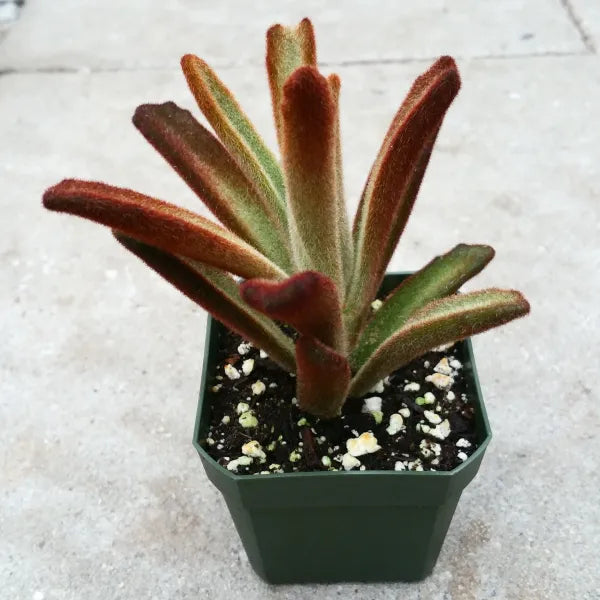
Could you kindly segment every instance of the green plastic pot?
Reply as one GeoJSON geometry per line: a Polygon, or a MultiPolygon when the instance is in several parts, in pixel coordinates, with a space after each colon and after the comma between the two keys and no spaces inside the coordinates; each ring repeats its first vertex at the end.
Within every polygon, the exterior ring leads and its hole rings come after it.
{"type": "MultiPolygon", "coordinates": [[[[463,364],[476,414],[477,449],[465,462],[451,472],[373,471],[283,473],[262,476],[236,475],[221,466],[209,456],[204,447],[210,420],[210,395],[206,393],[215,372],[220,324],[209,317],[202,380],[194,436],[194,443],[209,478],[223,495],[250,562],[257,574],[269,583],[416,581],[425,578],[433,570],[461,493],[478,471],[491,434],[477,375],[470,340],[457,344],[455,354],[463,364]]],[[[382,287],[384,292],[396,286],[408,273],[387,274],[382,287]]]]}

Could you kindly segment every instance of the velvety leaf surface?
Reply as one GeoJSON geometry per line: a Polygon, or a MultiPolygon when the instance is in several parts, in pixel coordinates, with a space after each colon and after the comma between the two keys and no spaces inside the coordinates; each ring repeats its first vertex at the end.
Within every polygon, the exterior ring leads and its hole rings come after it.
{"type": "Polygon", "coordinates": [[[284,84],[293,71],[302,66],[309,65],[316,66],[316,45],[313,27],[309,19],[305,18],[296,27],[290,27],[277,24],[267,30],[266,41],[267,48],[266,55],[266,64],[269,80],[275,122],[280,146],[282,146],[282,119],[281,114],[282,92],[284,84]]]}
{"type": "Polygon", "coordinates": [[[201,306],[225,325],[269,354],[272,359],[289,372],[295,371],[294,347],[290,339],[271,321],[249,307],[240,297],[238,285],[230,275],[212,267],[181,259],[147,244],[138,241],[114,231],[116,240],[193,301],[201,306]]]}
{"type": "Polygon", "coordinates": [[[280,268],[238,237],[222,227],[190,211],[131,190],[116,187],[97,182],[65,180],[46,191],[43,198],[44,206],[51,210],[80,216],[115,229],[125,234],[173,254],[177,254],[210,264],[246,278],[259,277],[280,279],[286,276],[280,268]]]}
{"type": "Polygon", "coordinates": [[[490,246],[459,244],[446,254],[435,258],[423,268],[405,280],[387,296],[383,304],[368,323],[351,355],[350,364],[354,370],[360,368],[377,347],[401,327],[412,314],[429,302],[456,292],[467,281],[476,275],[490,262],[494,255],[494,250],[490,246]]]}
{"type": "Polygon", "coordinates": [[[343,290],[343,280],[339,226],[340,218],[338,207],[336,183],[336,118],[335,105],[329,84],[315,67],[300,67],[289,77],[284,86],[282,107],[283,127],[283,162],[292,222],[292,249],[299,268],[320,271],[332,279],[343,290]]]}
{"type": "MultiPolygon", "coordinates": [[[[442,122],[440,121],[438,127],[422,140],[422,151],[415,164],[413,172],[408,183],[405,198],[412,199],[413,205],[416,199],[433,151],[442,122]]],[[[383,261],[386,269],[394,253],[406,224],[406,220],[399,218],[392,222],[391,227],[391,233],[383,245],[382,249],[383,261]]]]}
{"type": "Polygon", "coordinates": [[[297,388],[297,396],[299,407],[303,410],[322,418],[332,418],[338,416],[346,399],[351,374],[349,365],[345,357],[313,338],[301,335],[296,342],[297,388]]]}
{"type": "Polygon", "coordinates": [[[253,279],[240,284],[241,297],[252,307],[272,318],[289,324],[302,334],[315,338],[339,351],[344,351],[344,344],[340,302],[336,286],[329,278],[315,271],[309,271],[296,274],[281,282],[253,279]]]}
{"type": "Polygon", "coordinates": [[[271,206],[264,200],[214,135],[201,125],[189,111],[179,108],[173,101],[162,104],[146,104],[137,108],[132,121],[143,135],[170,164],[223,224],[268,257],[285,270],[291,269],[291,259],[287,234],[271,206]]]}
{"type": "Polygon", "coordinates": [[[196,56],[190,54],[183,57],[181,63],[186,79],[199,107],[228,151],[233,157],[248,179],[254,182],[259,192],[275,211],[282,223],[286,223],[285,194],[285,186],[282,172],[275,158],[228,89],[205,62],[196,56]]]}
{"type": "Polygon", "coordinates": [[[460,79],[454,61],[449,57],[442,57],[424,74],[416,80],[392,123],[371,171],[360,202],[353,229],[355,249],[355,260],[353,274],[348,296],[351,303],[348,308],[348,321],[353,339],[362,322],[367,304],[372,300],[380,284],[389,260],[411,212],[435,139],[443,118],[460,87],[460,79]]]}
{"type": "Polygon", "coordinates": [[[529,304],[520,292],[509,290],[490,289],[469,293],[456,295],[433,301],[409,318],[404,326],[379,346],[354,377],[351,386],[350,394],[356,396],[366,393],[375,383],[396,369],[436,346],[457,341],[508,322],[529,312],[529,304]]]}
{"type": "Polygon", "coordinates": [[[344,280],[349,281],[352,273],[353,261],[353,243],[350,231],[344,190],[343,165],[340,120],[340,98],[341,82],[340,77],[336,74],[332,74],[327,77],[328,82],[330,86],[334,103],[336,119],[335,132],[336,154],[336,184],[339,221],[340,235],[344,280]]]}

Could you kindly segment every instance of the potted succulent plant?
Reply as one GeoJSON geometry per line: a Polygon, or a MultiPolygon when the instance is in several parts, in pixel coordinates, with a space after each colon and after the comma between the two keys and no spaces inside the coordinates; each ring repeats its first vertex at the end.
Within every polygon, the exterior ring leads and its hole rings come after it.
{"type": "Polygon", "coordinates": [[[66,180],[46,191],[43,204],[49,209],[81,216],[111,227],[119,242],[216,318],[209,318],[202,385],[194,441],[209,477],[223,493],[251,562],[258,573],[270,582],[414,580],[425,576],[432,570],[461,492],[476,473],[490,436],[468,337],[526,314],[530,306],[518,291],[494,289],[458,294],[459,289],[494,257],[490,246],[460,244],[413,274],[386,274],[386,268],[408,219],[446,111],[459,90],[460,80],[454,60],[444,56],[416,80],[393,120],[369,174],[352,228],[348,226],[344,201],[338,109],[340,81],[337,75],[322,76],[317,67],[313,27],[307,18],[296,27],[273,26],[267,33],[267,63],[281,162],[268,149],[224,84],[202,59],[186,54],[181,63],[190,88],[214,134],[172,102],[139,106],[133,118],[135,126],[199,196],[222,224],[140,193],[95,182],[66,180]]]}

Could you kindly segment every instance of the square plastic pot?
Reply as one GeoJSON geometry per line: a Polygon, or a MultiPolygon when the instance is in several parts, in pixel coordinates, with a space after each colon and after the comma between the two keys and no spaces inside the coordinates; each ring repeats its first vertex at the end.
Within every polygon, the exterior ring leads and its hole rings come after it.
{"type": "MultiPolygon", "coordinates": [[[[279,583],[416,581],[425,578],[433,570],[461,493],[478,471],[491,434],[477,375],[470,340],[457,343],[454,353],[463,364],[471,401],[475,405],[478,448],[465,462],[451,472],[373,471],[283,473],[262,476],[236,475],[221,466],[209,456],[204,447],[210,420],[210,394],[206,393],[214,376],[221,324],[209,317],[207,329],[203,372],[194,437],[194,442],[208,477],[223,495],[250,562],[257,574],[269,583],[279,583]]],[[[394,288],[408,273],[387,274],[382,288],[384,292],[394,288]]]]}

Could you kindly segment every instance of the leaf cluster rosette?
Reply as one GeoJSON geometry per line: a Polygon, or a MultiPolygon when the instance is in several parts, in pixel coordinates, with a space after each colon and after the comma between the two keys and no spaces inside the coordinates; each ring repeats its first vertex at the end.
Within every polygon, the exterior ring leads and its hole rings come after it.
{"type": "Polygon", "coordinates": [[[444,55],[416,80],[393,119],[368,176],[352,226],[348,222],[344,194],[339,118],[340,78],[334,74],[323,76],[317,66],[316,46],[312,23],[306,18],[295,27],[276,25],[268,29],[266,63],[281,161],[270,151],[225,84],[202,59],[188,54],[180,61],[189,87],[212,131],[203,126],[191,113],[172,102],[142,105],[136,109],[132,122],[212,212],[220,224],[185,209],[140,193],[102,183],[69,179],[44,192],[45,208],[80,216],[110,227],[118,242],[225,325],[268,353],[283,369],[296,373],[299,408],[324,419],[338,416],[347,398],[364,394],[382,378],[432,348],[457,341],[520,317],[530,310],[521,292],[493,289],[458,294],[460,287],[484,268],[495,255],[490,246],[461,244],[431,261],[389,293],[378,311],[371,307],[413,207],[444,117],[461,86],[455,60],[444,55]],[[280,324],[290,326],[298,335],[287,336],[280,324]]]}

